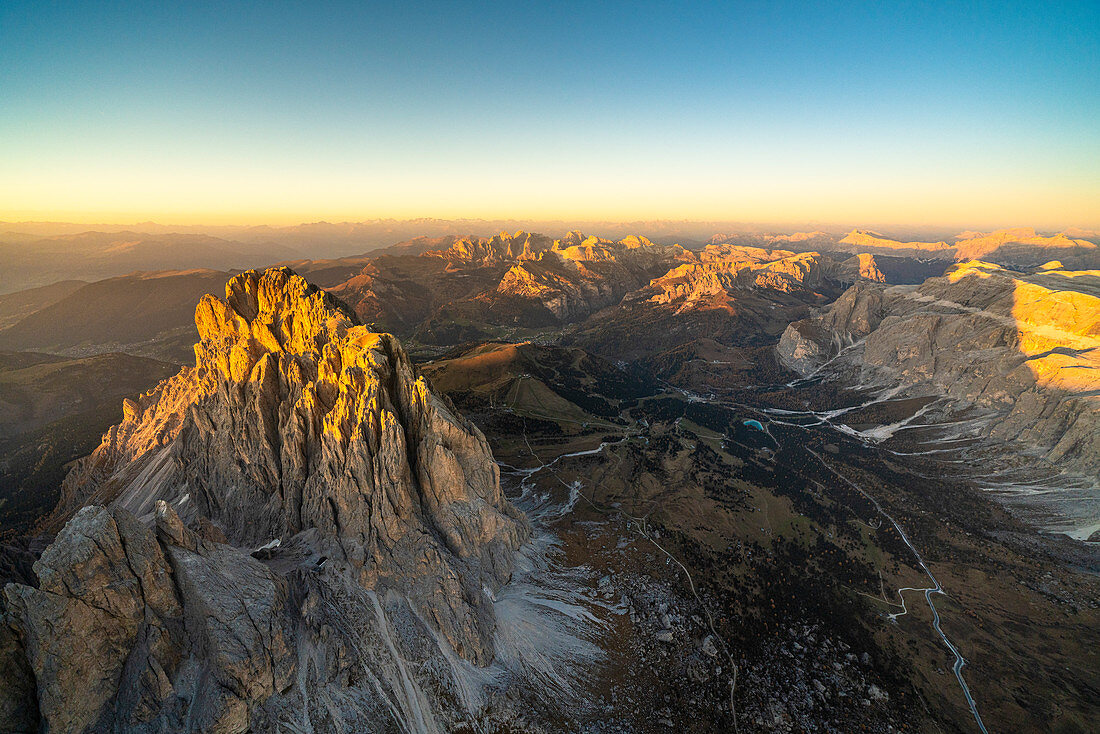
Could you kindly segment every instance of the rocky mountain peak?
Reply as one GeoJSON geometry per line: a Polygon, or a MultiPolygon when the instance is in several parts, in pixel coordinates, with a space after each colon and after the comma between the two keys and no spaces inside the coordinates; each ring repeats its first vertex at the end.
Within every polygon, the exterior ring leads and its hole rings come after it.
{"type": "Polygon", "coordinates": [[[572,230],[558,241],[557,246],[558,247],[563,249],[567,247],[579,245],[585,241],[586,237],[580,230],[572,230]]]}
{"type": "Polygon", "coordinates": [[[686,263],[671,270],[663,276],[650,281],[651,301],[657,303],[671,303],[685,298],[690,302],[725,293],[758,289],[788,293],[805,290],[810,293],[827,275],[833,263],[816,252],[795,254],[789,251],[723,245],[708,245],[700,257],[700,261],[686,263]]]}
{"type": "Polygon", "coordinates": [[[518,260],[535,258],[542,252],[552,248],[554,241],[545,235],[530,233],[520,230],[512,234],[502,232],[490,238],[468,236],[457,240],[447,249],[429,251],[424,254],[429,257],[436,257],[456,262],[469,262],[486,264],[512,260],[518,260]]]}
{"type": "Polygon", "coordinates": [[[285,268],[274,268],[262,272],[248,271],[227,282],[225,301],[210,295],[203,296],[196,309],[195,320],[201,341],[196,345],[196,367],[219,365],[225,376],[235,380],[243,380],[264,354],[285,352],[303,354],[318,350],[345,337],[348,329],[358,325],[356,317],[325,292],[285,268]]]}
{"type": "Polygon", "coordinates": [[[298,546],[301,553],[344,566],[367,588],[399,588],[463,657],[482,663],[492,658],[493,613],[484,589],[497,590],[511,574],[513,552],[527,535],[525,519],[503,498],[497,468],[483,434],[429,387],[393,336],[372,332],[331,297],[286,268],[244,272],[227,283],[225,300],[204,296],[195,311],[200,341],[195,347],[196,363],[127,406],[123,423],[112,428],[92,455],[80,461],[65,481],[60,520],[87,503],[113,504],[151,524],[156,503],[163,500],[190,526],[210,525],[234,546],[254,546],[275,541],[298,546]]]}

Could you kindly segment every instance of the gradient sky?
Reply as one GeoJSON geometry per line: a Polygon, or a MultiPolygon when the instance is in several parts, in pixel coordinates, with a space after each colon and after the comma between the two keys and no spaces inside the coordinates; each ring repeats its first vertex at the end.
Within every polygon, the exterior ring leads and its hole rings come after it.
{"type": "Polygon", "coordinates": [[[0,219],[269,223],[418,216],[608,219],[672,219],[1100,227],[1100,3],[727,3],[555,2],[534,7],[524,3],[51,3],[8,0],[0,4],[0,219]]]}

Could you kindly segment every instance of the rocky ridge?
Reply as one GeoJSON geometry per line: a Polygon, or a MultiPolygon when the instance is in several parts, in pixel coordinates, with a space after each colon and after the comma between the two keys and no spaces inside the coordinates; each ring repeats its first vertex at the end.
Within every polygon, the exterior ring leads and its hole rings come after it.
{"type": "Polygon", "coordinates": [[[720,294],[732,294],[737,291],[764,290],[778,293],[813,292],[823,286],[825,281],[852,282],[860,280],[884,281],[884,277],[875,264],[873,256],[865,255],[839,260],[815,252],[797,253],[786,250],[769,250],[723,244],[707,246],[694,262],[688,262],[651,281],[648,288],[656,292],[648,298],[655,303],[669,304],[683,299],[690,303],[720,294]]]}
{"type": "Polygon", "coordinates": [[[854,246],[863,250],[896,251],[912,251],[925,254],[932,253],[941,253],[951,250],[951,246],[946,241],[928,242],[901,242],[890,239],[879,233],[868,230],[857,230],[853,231],[840,240],[838,244],[854,246]]]}
{"type": "Polygon", "coordinates": [[[496,288],[493,296],[537,303],[563,322],[572,321],[619,302],[626,294],[643,286],[653,275],[665,271],[676,262],[695,260],[695,255],[680,247],[656,245],[644,237],[632,236],[614,242],[573,232],[536,257],[520,260],[507,271],[496,288]]]}
{"type": "Polygon", "coordinates": [[[445,260],[474,261],[485,263],[520,260],[534,258],[554,246],[554,240],[544,235],[518,231],[513,234],[502,232],[489,238],[468,236],[455,240],[447,249],[431,250],[424,253],[425,257],[437,257],[445,260]]]}
{"type": "Polygon", "coordinates": [[[498,471],[483,435],[427,386],[394,338],[364,328],[331,297],[286,269],[242,273],[226,285],[226,300],[206,295],[195,310],[200,341],[195,347],[196,363],[124,408],[125,420],[107,433],[101,446],[74,468],[63,484],[62,507],[71,511],[88,502],[114,503],[148,520],[157,500],[168,500],[190,524],[204,517],[220,528],[234,545],[259,544],[309,531],[317,534],[317,551],[350,565],[366,587],[398,581],[465,656],[482,661],[490,659],[491,620],[482,587],[496,588],[510,576],[510,555],[524,538],[524,522],[501,495],[498,471]],[[434,600],[441,583],[447,592],[442,606],[434,600]]]}
{"type": "MultiPolygon", "coordinates": [[[[431,716],[437,706],[411,701],[404,659],[427,656],[448,670],[447,657],[482,666],[493,662],[496,625],[493,596],[512,576],[514,554],[530,533],[526,520],[501,493],[499,473],[483,434],[429,387],[392,336],[370,332],[333,298],[285,268],[244,272],[227,283],[225,300],[206,295],[196,308],[196,363],[124,406],[125,417],[67,477],[53,523],[64,528],[33,567],[39,584],[10,584],[5,588],[0,658],[18,663],[5,668],[5,694],[0,701],[1,729],[36,730],[38,717],[55,731],[271,730],[283,705],[300,711],[306,697],[355,686],[347,677],[377,676],[345,716],[386,716],[396,722],[431,716]],[[405,642],[385,641],[396,626],[410,635],[405,642]],[[405,707],[388,711],[395,695],[405,707]]],[[[457,685],[436,672],[434,686],[457,685]]],[[[411,728],[439,730],[435,723],[411,728]]]]}
{"type": "MultiPolygon", "coordinates": [[[[672,290],[657,299],[663,304],[694,294],[692,304],[722,293],[744,292],[754,277],[760,289],[802,290],[806,278],[850,283],[862,278],[884,278],[874,263],[832,256],[718,243],[697,252],[675,245],[660,245],[643,236],[631,235],[615,241],[574,231],[558,239],[521,231],[488,237],[466,237],[441,241],[448,246],[414,255],[387,254],[372,260],[345,281],[325,287],[350,304],[361,319],[407,334],[422,344],[445,345],[501,337],[502,330],[553,328],[577,323],[628,300],[647,299],[670,284],[672,290]],[[752,263],[759,271],[751,278],[738,280],[737,272],[752,263]],[[815,259],[821,267],[796,263],[815,259]],[[807,271],[782,273],[785,268],[807,271]]],[[[780,238],[775,241],[802,246],[818,241],[817,233],[803,237],[780,238]]]]}
{"type": "Polygon", "coordinates": [[[987,430],[993,439],[1017,443],[1063,467],[1081,470],[1096,475],[1100,460],[1100,271],[1067,271],[1055,265],[1028,275],[991,264],[974,261],[957,265],[943,277],[929,279],[920,287],[858,284],[813,317],[790,324],[777,347],[780,357],[788,366],[805,375],[813,374],[847,347],[843,358],[831,366],[838,370],[854,370],[856,383],[882,380],[924,389],[946,396],[960,408],[971,406],[998,415],[987,430]]]}
{"type": "Polygon", "coordinates": [[[931,258],[957,261],[982,260],[1008,267],[1028,269],[1050,260],[1058,259],[1075,268],[1094,268],[1100,266],[1100,250],[1094,242],[1060,233],[1048,236],[1039,234],[1032,228],[1012,228],[988,232],[966,231],[954,236],[952,244],[946,241],[930,242],[907,242],[894,240],[877,233],[865,230],[854,230],[836,244],[841,248],[879,254],[902,255],[915,258],[931,258]]]}

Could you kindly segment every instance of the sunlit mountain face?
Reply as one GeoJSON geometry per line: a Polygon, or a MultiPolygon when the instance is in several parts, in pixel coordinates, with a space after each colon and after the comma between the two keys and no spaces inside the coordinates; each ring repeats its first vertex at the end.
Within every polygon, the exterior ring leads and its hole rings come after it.
{"type": "Polygon", "coordinates": [[[636,5],[326,4],[220,6],[7,2],[0,17],[0,732],[440,733],[591,732],[1093,732],[1100,717],[1100,186],[1096,175],[1100,9],[1093,3],[843,7],[820,3],[636,5]]]}

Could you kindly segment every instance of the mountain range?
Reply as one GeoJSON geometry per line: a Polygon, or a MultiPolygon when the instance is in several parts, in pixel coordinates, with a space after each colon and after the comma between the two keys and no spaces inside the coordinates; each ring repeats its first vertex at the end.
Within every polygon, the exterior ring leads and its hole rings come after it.
{"type": "MultiPolygon", "coordinates": [[[[684,246],[635,233],[605,238],[573,230],[558,238],[521,230],[480,237],[431,227],[377,251],[326,258],[280,257],[280,265],[237,271],[248,263],[92,275],[0,296],[0,456],[0,729],[7,731],[640,731],[1088,731],[1096,716],[1100,525],[1097,360],[1100,284],[1088,233],[1047,236],[1020,229],[907,242],[869,233],[725,234],[684,246]]],[[[322,242],[329,224],[296,232],[322,242]]],[[[346,225],[347,242],[369,231],[346,225]]]]}
{"type": "MultiPolygon", "coordinates": [[[[576,223],[415,219],[334,223],[320,222],[288,226],[167,226],[149,222],[131,225],[86,225],[46,222],[0,222],[0,295],[69,279],[98,279],[142,271],[202,268],[225,270],[263,266],[283,261],[355,258],[369,254],[415,254],[444,248],[472,233],[489,238],[494,232],[517,231],[567,232],[576,223]]],[[[751,224],[653,221],[624,223],[586,222],[580,229],[599,232],[615,241],[639,234],[663,245],[679,243],[694,251],[708,244],[731,244],[797,251],[844,251],[924,257],[933,252],[949,258],[959,251],[959,259],[981,258],[1007,265],[1024,265],[1035,251],[1052,250],[1051,259],[1061,259],[1071,266],[1095,267],[1097,233],[1073,228],[1047,237],[1025,227],[986,233],[967,231],[956,233],[938,227],[896,231],[895,239],[866,230],[846,230],[832,227],[791,233],[751,224]],[[906,240],[929,233],[943,242],[910,242],[906,240]],[[1002,255],[990,254],[1001,248],[1002,255]]]]}

